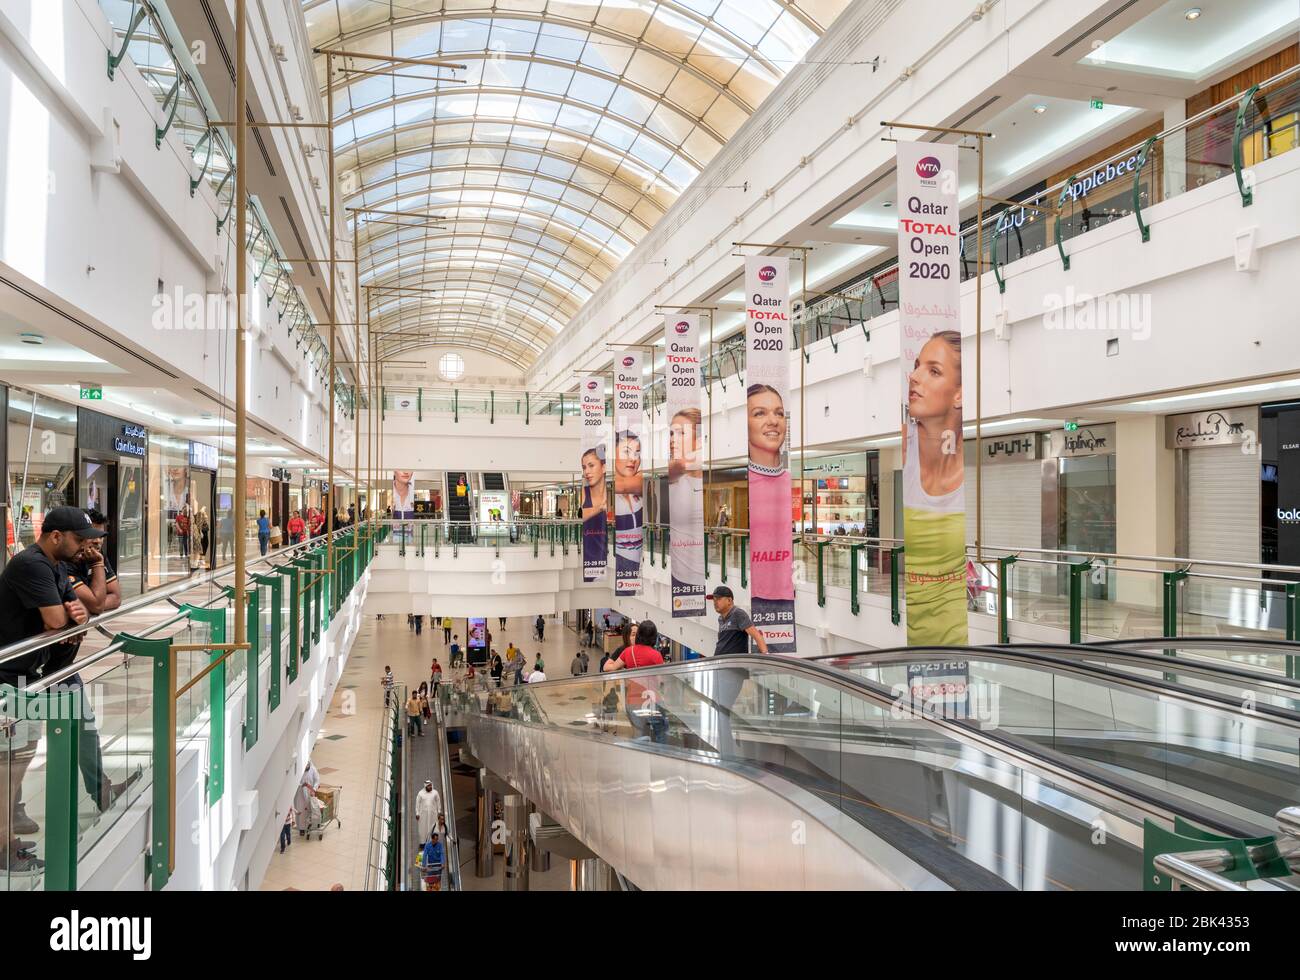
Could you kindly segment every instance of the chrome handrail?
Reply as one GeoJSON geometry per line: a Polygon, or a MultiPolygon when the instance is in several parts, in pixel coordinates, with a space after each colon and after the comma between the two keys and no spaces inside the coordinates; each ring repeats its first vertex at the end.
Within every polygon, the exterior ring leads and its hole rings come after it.
{"type": "MultiPolygon", "coordinates": [[[[234,572],[234,564],[181,580],[140,595],[111,611],[89,618],[86,623],[72,625],[56,632],[43,633],[0,649],[0,664],[78,636],[126,614],[144,609],[157,603],[216,582],[234,572]]],[[[77,661],[69,667],[44,679],[33,690],[42,689],[122,648],[120,643],[114,643],[105,648],[77,661]]],[[[276,561],[291,553],[310,548],[328,539],[324,536],[280,549],[274,556],[269,555],[246,562],[246,568],[264,565],[277,566],[276,561]]],[[[137,635],[147,636],[168,624],[183,618],[179,613],[137,635]]],[[[201,605],[206,608],[226,597],[217,595],[201,605]]],[[[348,529],[335,532],[335,538],[347,533],[348,529]]]]}

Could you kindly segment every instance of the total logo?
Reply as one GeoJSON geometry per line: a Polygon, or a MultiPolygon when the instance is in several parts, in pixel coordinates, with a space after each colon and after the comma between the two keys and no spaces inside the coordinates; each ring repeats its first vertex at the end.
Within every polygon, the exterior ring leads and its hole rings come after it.
{"type": "Polygon", "coordinates": [[[587,386],[588,390],[594,390],[598,387],[599,381],[592,380],[587,382],[587,386]]]}
{"type": "Polygon", "coordinates": [[[937,177],[941,171],[941,164],[938,158],[933,156],[928,156],[918,161],[915,168],[917,176],[926,179],[932,179],[937,177]]]}
{"type": "Polygon", "coordinates": [[[1294,524],[1300,524],[1300,509],[1282,510],[1280,507],[1277,511],[1277,516],[1279,523],[1294,524]]]}
{"type": "Polygon", "coordinates": [[[677,323],[674,328],[676,333],[680,335],[688,333],[690,328],[689,323],[683,321],[677,323]]]}
{"type": "Polygon", "coordinates": [[[622,363],[623,367],[628,368],[632,367],[634,363],[634,357],[628,356],[623,358],[622,363]]]}
{"type": "Polygon", "coordinates": [[[758,273],[759,280],[764,283],[770,283],[776,279],[777,275],[777,271],[775,267],[771,266],[767,266],[760,269],[758,273]]]}

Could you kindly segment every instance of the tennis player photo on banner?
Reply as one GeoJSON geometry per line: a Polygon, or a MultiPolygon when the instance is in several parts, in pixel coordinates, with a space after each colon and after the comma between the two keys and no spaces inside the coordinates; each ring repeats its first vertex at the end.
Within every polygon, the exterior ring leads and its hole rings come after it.
{"type": "Polygon", "coordinates": [[[673,617],[705,616],[704,511],[699,323],[697,315],[665,315],[667,409],[669,417],[669,461],[668,465],[670,542],[670,565],[673,617]]]}
{"type": "Polygon", "coordinates": [[[903,414],[903,523],[907,636],[908,645],[956,645],[968,643],[966,583],[962,371],[959,268],[958,147],[948,144],[897,142],[899,264],[900,356],[903,414]]]}
{"type": "Polygon", "coordinates": [[[581,414],[582,424],[580,469],[582,478],[581,507],[583,548],[583,582],[605,581],[607,570],[607,496],[604,379],[598,375],[580,378],[581,414]]]}
{"type": "Polygon", "coordinates": [[[747,411],[751,619],[773,653],[795,653],[796,646],[791,519],[791,478],[789,470],[789,428],[791,329],[789,258],[753,255],[746,258],[747,328],[747,411]]]}
{"type": "Polygon", "coordinates": [[[622,596],[636,596],[642,593],[643,525],[643,505],[644,479],[641,465],[643,440],[642,436],[643,358],[641,352],[628,350],[615,355],[614,386],[614,429],[615,557],[615,594],[622,596]]]}

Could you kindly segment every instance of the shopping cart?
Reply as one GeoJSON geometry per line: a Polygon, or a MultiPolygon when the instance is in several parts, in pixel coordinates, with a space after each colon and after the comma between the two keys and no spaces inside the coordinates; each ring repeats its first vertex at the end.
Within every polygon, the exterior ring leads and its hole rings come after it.
{"type": "Polygon", "coordinates": [[[314,833],[318,840],[322,839],[326,828],[332,823],[341,827],[340,807],[341,803],[341,786],[334,786],[321,783],[316,790],[305,835],[309,841],[314,833]]]}

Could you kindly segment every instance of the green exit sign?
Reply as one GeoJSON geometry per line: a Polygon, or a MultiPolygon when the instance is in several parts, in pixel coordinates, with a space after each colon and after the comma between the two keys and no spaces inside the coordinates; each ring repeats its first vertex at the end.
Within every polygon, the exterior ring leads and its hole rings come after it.
{"type": "Polygon", "coordinates": [[[102,386],[82,384],[80,387],[80,400],[103,400],[102,386]]]}
{"type": "Polygon", "coordinates": [[[1100,98],[1092,98],[1090,101],[1090,107],[1093,109],[1099,110],[1104,108],[1104,101],[1100,98]]]}
{"type": "Polygon", "coordinates": [[[1064,428],[1065,431],[1069,432],[1073,432],[1079,430],[1079,424],[1076,422],[1066,422],[1064,428]]]}

